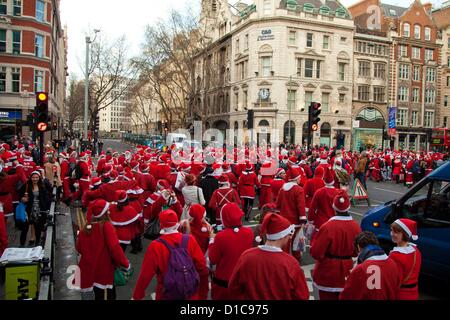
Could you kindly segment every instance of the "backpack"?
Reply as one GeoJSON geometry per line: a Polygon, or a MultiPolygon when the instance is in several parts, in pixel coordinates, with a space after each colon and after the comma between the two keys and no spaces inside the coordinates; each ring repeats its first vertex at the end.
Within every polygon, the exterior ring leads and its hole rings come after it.
{"type": "Polygon", "coordinates": [[[181,244],[174,247],[161,238],[155,240],[162,243],[166,246],[170,253],[167,272],[164,277],[164,298],[170,300],[185,300],[191,297],[197,292],[200,282],[200,278],[192,259],[187,249],[189,235],[183,234],[181,244]]]}

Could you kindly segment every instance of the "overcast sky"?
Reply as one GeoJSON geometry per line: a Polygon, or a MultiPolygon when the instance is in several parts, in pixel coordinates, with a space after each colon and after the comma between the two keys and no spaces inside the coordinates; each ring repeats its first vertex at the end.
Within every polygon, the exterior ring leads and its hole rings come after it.
{"type": "MultiPolygon", "coordinates": [[[[130,48],[130,54],[137,55],[143,38],[144,30],[145,25],[153,23],[159,19],[166,17],[170,9],[184,10],[187,8],[193,8],[198,10],[201,0],[86,0],[61,0],[61,10],[62,24],[67,25],[68,31],[68,61],[69,73],[82,77],[82,69],[85,53],[85,37],[88,32],[97,29],[101,29],[101,34],[109,38],[113,38],[126,33],[130,48]]],[[[414,0],[383,0],[383,3],[405,6],[409,6],[414,0]]],[[[360,0],[341,0],[341,3],[347,6],[352,5],[360,0]]],[[[430,0],[433,4],[438,5],[442,4],[444,0],[430,0]]],[[[236,3],[236,0],[230,0],[230,3],[236,3]]],[[[251,0],[245,0],[244,2],[251,2],[251,0]]]]}

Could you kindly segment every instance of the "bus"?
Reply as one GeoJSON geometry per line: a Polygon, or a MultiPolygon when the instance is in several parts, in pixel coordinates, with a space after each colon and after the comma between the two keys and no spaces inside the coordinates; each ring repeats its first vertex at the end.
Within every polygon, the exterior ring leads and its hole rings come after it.
{"type": "Polygon", "coordinates": [[[435,128],[432,130],[431,143],[431,147],[433,151],[442,152],[446,152],[450,151],[450,129],[446,128],[435,128]]]}

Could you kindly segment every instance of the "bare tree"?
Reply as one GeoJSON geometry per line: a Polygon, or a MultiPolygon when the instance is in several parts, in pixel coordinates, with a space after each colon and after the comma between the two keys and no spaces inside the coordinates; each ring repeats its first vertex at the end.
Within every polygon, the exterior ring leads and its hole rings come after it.
{"type": "Polygon", "coordinates": [[[119,38],[110,42],[101,38],[92,44],[92,59],[90,65],[89,74],[91,78],[89,91],[91,103],[89,104],[90,118],[89,126],[92,130],[95,118],[99,112],[111,105],[116,101],[122,98],[126,98],[132,85],[134,84],[137,72],[128,59],[127,54],[127,45],[125,35],[119,38]]]}
{"type": "Polygon", "coordinates": [[[130,90],[131,95],[132,97],[131,102],[127,111],[131,116],[131,122],[136,126],[144,125],[146,135],[150,133],[152,123],[156,123],[156,118],[155,116],[157,111],[156,100],[157,99],[155,91],[151,87],[148,82],[143,80],[144,79],[139,79],[137,83],[130,90]]]}
{"type": "Polygon", "coordinates": [[[75,121],[82,119],[84,112],[84,83],[76,80],[72,75],[69,81],[68,94],[66,101],[66,114],[68,127],[71,132],[75,121]]]}

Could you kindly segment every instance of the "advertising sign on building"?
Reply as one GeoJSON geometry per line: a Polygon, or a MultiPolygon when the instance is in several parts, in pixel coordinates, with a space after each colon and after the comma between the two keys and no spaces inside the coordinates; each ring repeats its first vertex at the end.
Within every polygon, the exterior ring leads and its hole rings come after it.
{"type": "Polygon", "coordinates": [[[262,31],[261,29],[261,34],[258,36],[257,41],[263,41],[270,40],[274,40],[274,36],[271,29],[263,29],[262,31]]]}
{"type": "Polygon", "coordinates": [[[397,108],[393,106],[390,106],[388,109],[388,134],[391,136],[395,136],[396,134],[396,114],[397,108]]]}

